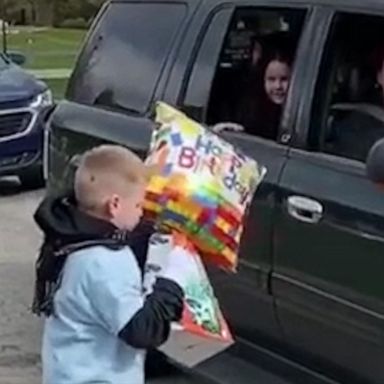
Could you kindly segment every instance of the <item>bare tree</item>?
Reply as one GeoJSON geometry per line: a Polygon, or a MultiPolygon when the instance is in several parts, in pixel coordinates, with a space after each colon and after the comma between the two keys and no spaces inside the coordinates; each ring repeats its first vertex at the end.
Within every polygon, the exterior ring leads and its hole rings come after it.
{"type": "Polygon", "coordinates": [[[36,10],[36,23],[41,25],[45,25],[52,26],[54,22],[54,13],[56,0],[31,0],[34,1],[34,5],[36,10]]]}

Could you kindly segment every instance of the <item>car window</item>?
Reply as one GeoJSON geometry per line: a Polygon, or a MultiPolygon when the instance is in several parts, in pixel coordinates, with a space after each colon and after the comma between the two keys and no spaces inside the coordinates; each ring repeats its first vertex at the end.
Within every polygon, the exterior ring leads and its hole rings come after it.
{"type": "Polygon", "coordinates": [[[384,17],[358,14],[339,13],[335,16],[322,61],[311,114],[311,125],[309,135],[309,145],[310,149],[341,157],[364,162],[370,149],[377,140],[384,136],[384,37],[382,33],[384,26],[384,17]]]}
{"type": "MultiPolygon", "coordinates": [[[[203,120],[209,125],[213,125],[223,122],[232,122],[242,125],[245,129],[245,133],[276,141],[281,117],[289,89],[296,51],[305,19],[305,10],[247,7],[236,9],[229,24],[219,56],[215,58],[214,66],[216,67],[211,88],[207,90],[203,120]]],[[[198,71],[204,71],[208,61],[207,56],[215,54],[208,31],[202,44],[186,94],[184,103],[186,107],[197,103],[197,94],[202,99],[200,95],[202,89],[206,89],[206,85],[198,85],[198,71]]],[[[215,18],[221,17],[219,11],[215,18]]]]}
{"type": "Polygon", "coordinates": [[[67,97],[79,103],[124,110],[128,112],[144,113],[148,108],[164,65],[175,37],[186,13],[186,5],[179,3],[122,2],[124,3],[112,3],[107,9],[95,29],[81,57],[70,84],[67,97]]]}

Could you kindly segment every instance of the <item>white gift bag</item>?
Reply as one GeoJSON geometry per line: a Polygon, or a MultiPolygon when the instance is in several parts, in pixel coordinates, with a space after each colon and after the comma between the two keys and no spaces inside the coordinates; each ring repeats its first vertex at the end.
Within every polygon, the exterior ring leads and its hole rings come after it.
{"type": "MultiPolygon", "coordinates": [[[[233,344],[233,338],[222,314],[202,262],[198,254],[191,249],[191,262],[187,269],[189,274],[186,280],[186,286],[182,287],[185,292],[185,303],[182,320],[178,323],[172,324],[171,334],[167,342],[159,348],[164,353],[170,358],[180,364],[188,367],[192,367],[208,359],[221,352],[233,344]]],[[[172,248],[171,235],[156,234],[151,237],[144,277],[144,286],[147,294],[151,293],[153,285],[159,272],[168,264],[168,254],[172,248]]]]}

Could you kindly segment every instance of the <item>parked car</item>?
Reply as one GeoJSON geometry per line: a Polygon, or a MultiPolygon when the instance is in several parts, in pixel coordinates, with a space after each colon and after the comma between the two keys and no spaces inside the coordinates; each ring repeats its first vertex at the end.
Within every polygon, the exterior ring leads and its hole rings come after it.
{"type": "Polygon", "coordinates": [[[46,84],[29,74],[18,65],[24,62],[23,54],[15,53],[7,55],[0,53],[0,176],[7,175],[18,175],[22,184],[27,187],[38,187],[44,184],[42,161],[44,118],[48,108],[53,105],[52,94],[46,84]]]}
{"type": "MultiPolygon", "coordinates": [[[[210,125],[223,121],[239,122],[236,117],[252,88],[259,90],[265,86],[266,78],[281,75],[254,77],[261,69],[252,52],[257,41],[265,55],[275,43],[281,50],[290,47],[296,59],[283,67],[290,85],[281,113],[275,137],[266,138],[259,131],[271,113],[254,103],[252,109],[261,119],[243,132],[223,132],[224,136],[267,167],[268,173],[252,204],[242,243],[239,272],[235,275],[210,271],[217,294],[237,340],[236,346],[194,369],[216,383],[309,383],[384,384],[384,192],[365,176],[365,155],[378,137],[384,137],[384,121],[377,105],[373,106],[367,94],[381,90],[379,73],[371,65],[371,53],[383,42],[384,4],[381,0],[304,0],[183,0],[174,2],[160,1],[112,1],[105,5],[92,27],[69,83],[66,100],[59,104],[50,120],[47,163],[49,172],[48,194],[59,193],[71,186],[74,157],[91,147],[106,142],[123,144],[145,157],[153,127],[151,116],[154,101],[162,100],[179,108],[202,123],[210,125]],[[349,131],[348,119],[356,115],[353,131],[349,131]]],[[[280,108],[274,107],[272,117],[278,116],[280,108]]]]}

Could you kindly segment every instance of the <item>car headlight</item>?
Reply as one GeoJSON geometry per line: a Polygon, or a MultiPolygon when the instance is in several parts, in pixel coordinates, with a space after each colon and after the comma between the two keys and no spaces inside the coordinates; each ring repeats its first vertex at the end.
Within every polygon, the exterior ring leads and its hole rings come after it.
{"type": "Polygon", "coordinates": [[[50,106],[53,104],[53,98],[51,90],[48,89],[43,92],[39,94],[34,98],[30,104],[30,107],[33,108],[39,108],[43,107],[50,106]]]}

